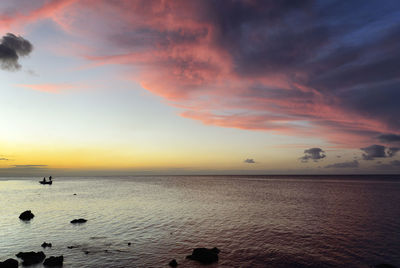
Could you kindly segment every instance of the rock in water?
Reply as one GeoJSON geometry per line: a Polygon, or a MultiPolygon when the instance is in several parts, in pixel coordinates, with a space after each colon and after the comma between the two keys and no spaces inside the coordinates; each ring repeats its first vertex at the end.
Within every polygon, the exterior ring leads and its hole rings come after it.
{"type": "Polygon", "coordinates": [[[18,264],[19,265],[17,260],[10,258],[3,262],[0,262],[0,268],[18,268],[18,264]]]}
{"type": "Polygon", "coordinates": [[[193,250],[192,255],[187,256],[186,258],[188,259],[195,260],[203,264],[210,264],[218,261],[218,255],[220,251],[218,248],[215,247],[211,249],[203,248],[197,248],[193,250]]]}
{"type": "Polygon", "coordinates": [[[27,210],[20,214],[19,218],[24,221],[28,221],[32,219],[34,216],[34,214],[30,211],[32,210],[27,210]]]}
{"type": "Polygon", "coordinates": [[[74,224],[79,223],[83,223],[87,222],[87,220],[82,218],[78,219],[75,219],[70,222],[70,223],[74,224]]]}
{"type": "Polygon", "coordinates": [[[63,257],[62,255],[57,257],[52,256],[46,259],[45,260],[43,264],[45,266],[62,266],[63,264],[63,257]]]}
{"type": "Polygon", "coordinates": [[[177,261],[174,259],[169,262],[169,266],[173,267],[177,267],[178,265],[177,261]]]}
{"type": "Polygon", "coordinates": [[[45,248],[48,247],[52,247],[52,244],[50,243],[43,242],[45,243],[42,243],[41,247],[45,248]]]}
{"type": "Polygon", "coordinates": [[[45,255],[42,251],[38,252],[34,252],[33,251],[29,252],[20,252],[17,254],[16,255],[17,257],[22,259],[23,261],[22,265],[30,265],[40,263],[44,260],[46,256],[45,255]]]}

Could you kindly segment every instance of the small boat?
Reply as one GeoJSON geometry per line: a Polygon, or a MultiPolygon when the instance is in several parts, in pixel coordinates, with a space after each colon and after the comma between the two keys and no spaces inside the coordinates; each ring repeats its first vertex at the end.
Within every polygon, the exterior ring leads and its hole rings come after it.
{"type": "Polygon", "coordinates": [[[52,183],[52,181],[39,181],[40,184],[47,184],[51,185],[52,183]]]}

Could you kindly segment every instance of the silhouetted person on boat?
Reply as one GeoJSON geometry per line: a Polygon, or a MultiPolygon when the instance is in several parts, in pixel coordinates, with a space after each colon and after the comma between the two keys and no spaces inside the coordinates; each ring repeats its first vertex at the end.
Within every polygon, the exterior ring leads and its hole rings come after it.
{"type": "Polygon", "coordinates": [[[45,182],[46,182],[46,178],[44,176],[42,181],[45,182]]]}
{"type": "Polygon", "coordinates": [[[49,176],[49,181],[52,181],[52,176],[49,176]]]}

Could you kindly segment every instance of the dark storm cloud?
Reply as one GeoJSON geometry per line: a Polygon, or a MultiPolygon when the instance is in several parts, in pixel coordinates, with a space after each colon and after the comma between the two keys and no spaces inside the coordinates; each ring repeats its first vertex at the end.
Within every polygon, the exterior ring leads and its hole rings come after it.
{"type": "Polygon", "coordinates": [[[400,152],[400,148],[394,147],[390,147],[388,148],[382,145],[373,145],[363,148],[360,149],[366,153],[362,154],[363,159],[366,160],[373,160],[376,158],[380,158],[393,157],[399,150],[400,152]]]}
{"type": "Polygon", "coordinates": [[[0,49],[0,65],[1,69],[8,70],[18,70],[21,66],[18,61],[20,57],[27,56],[32,51],[33,47],[31,43],[27,40],[20,36],[17,36],[11,33],[7,33],[6,35],[1,38],[0,49]]]}
{"type": "Polygon", "coordinates": [[[216,1],[210,1],[206,15],[206,19],[212,22],[216,30],[216,43],[229,51],[235,61],[236,70],[238,74],[252,76],[263,75],[267,72],[275,72],[281,70],[293,70],[308,59],[316,48],[321,46],[328,38],[328,29],[324,26],[318,26],[312,27],[312,21],[304,18],[304,13],[312,11],[312,1],[255,1],[251,3],[243,1],[232,1],[228,2],[216,1]],[[302,23],[294,25],[294,19],[299,19],[302,23]]]}
{"type": "Polygon", "coordinates": [[[353,161],[345,162],[336,163],[325,166],[325,168],[355,168],[359,167],[359,162],[356,160],[353,161]]]}
{"type": "MultiPolygon", "coordinates": [[[[396,15],[400,8],[399,1],[386,1],[385,5],[372,1],[256,1],[247,2],[239,1],[225,2],[211,1],[208,20],[212,21],[218,30],[216,36],[217,44],[230,52],[238,75],[247,76],[261,76],[283,72],[291,76],[292,82],[300,82],[314,88],[328,98],[339,98],[342,109],[362,114],[383,122],[396,129],[400,129],[400,121],[397,116],[400,112],[400,83],[398,79],[400,72],[400,17],[396,15]]],[[[297,90],[291,90],[286,98],[299,98],[297,90]]],[[[310,98],[304,95],[301,100],[312,102],[310,98]]]]}
{"type": "Polygon", "coordinates": [[[394,134],[382,134],[378,136],[378,139],[382,142],[389,143],[396,142],[400,142],[400,135],[394,134]]]}
{"type": "Polygon", "coordinates": [[[250,158],[246,159],[245,158],[244,163],[247,163],[252,164],[257,163],[253,160],[255,159],[248,159],[250,158]]]}
{"type": "Polygon", "coordinates": [[[326,157],[325,152],[320,148],[311,148],[304,151],[304,153],[305,155],[299,158],[302,162],[308,162],[308,160],[310,160],[317,161],[326,157]]]}
{"type": "MultiPolygon", "coordinates": [[[[400,130],[400,121],[397,116],[400,112],[400,104],[399,106],[400,92],[398,89],[400,86],[400,81],[396,80],[391,80],[389,81],[381,81],[378,83],[374,83],[361,85],[357,85],[343,92],[344,93],[339,92],[338,96],[342,99],[344,104],[352,109],[350,110],[361,112],[371,118],[376,118],[395,129],[400,130]]],[[[400,65],[399,67],[392,66],[392,68],[396,68],[400,69],[400,65]]],[[[398,60],[400,61],[400,56],[398,60]]]]}
{"type": "MultiPolygon", "coordinates": [[[[365,59],[365,55],[381,48],[390,48],[390,44],[394,44],[398,38],[397,31],[392,31],[386,36],[370,42],[343,40],[346,35],[365,26],[365,17],[372,19],[383,19],[372,12],[373,8],[380,6],[370,2],[365,4],[354,2],[344,4],[340,1],[331,1],[332,3],[313,1],[254,1],[250,2],[238,1],[225,2],[211,1],[206,17],[213,22],[217,30],[217,40],[219,44],[229,50],[236,61],[237,71],[242,74],[257,75],[262,75],[270,71],[275,72],[281,69],[287,71],[303,68],[313,74],[315,82],[327,76],[326,71],[333,69],[337,71],[341,67],[355,62],[359,59],[365,59]],[[337,45],[332,41],[338,41],[337,45]]],[[[366,64],[353,67],[364,68],[374,70],[374,66],[366,64]]],[[[394,58],[388,57],[384,59],[396,62],[394,58]]],[[[396,4],[393,2],[388,4],[387,8],[396,4]]],[[[383,74],[390,66],[377,74],[383,74]]],[[[330,72],[333,76],[336,72],[330,72]]],[[[353,71],[357,74],[361,72],[353,71]]]]}

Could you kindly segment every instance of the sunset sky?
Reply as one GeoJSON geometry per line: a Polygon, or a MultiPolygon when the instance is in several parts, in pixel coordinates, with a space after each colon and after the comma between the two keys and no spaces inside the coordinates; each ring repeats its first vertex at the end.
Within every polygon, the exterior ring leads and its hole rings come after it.
{"type": "Polygon", "coordinates": [[[30,0],[0,1],[0,127],[0,176],[171,174],[315,174],[400,173],[400,53],[400,4],[399,0],[367,1],[298,1],[294,0],[270,1],[245,0],[241,1],[193,0],[172,1],[30,0]]]}

